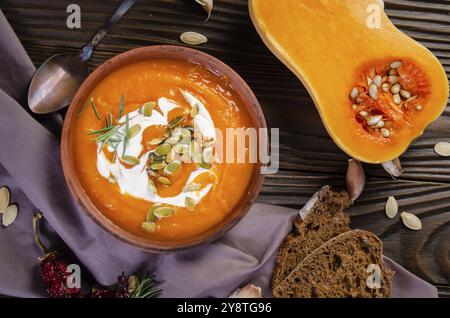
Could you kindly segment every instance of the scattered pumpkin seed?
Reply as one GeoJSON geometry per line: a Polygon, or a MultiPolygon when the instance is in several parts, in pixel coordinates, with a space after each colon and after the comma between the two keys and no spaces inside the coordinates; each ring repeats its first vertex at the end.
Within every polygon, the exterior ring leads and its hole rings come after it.
{"type": "Polygon", "coordinates": [[[146,232],[149,233],[155,233],[156,231],[156,224],[153,222],[145,222],[141,224],[142,229],[146,232]]]}
{"type": "Polygon", "coordinates": [[[191,108],[190,115],[193,118],[198,115],[199,111],[199,108],[197,104],[196,104],[191,108]]]}
{"type": "Polygon", "coordinates": [[[420,219],[415,215],[410,213],[404,212],[402,212],[401,215],[402,220],[404,225],[408,228],[416,231],[422,229],[422,223],[420,219]]]}
{"type": "Polygon", "coordinates": [[[191,139],[191,137],[192,135],[190,130],[188,129],[183,128],[179,131],[181,131],[181,135],[183,139],[191,139]]]}
{"type": "Polygon", "coordinates": [[[155,204],[149,208],[147,213],[146,220],[148,222],[155,222],[156,220],[156,215],[155,217],[154,212],[157,208],[161,207],[161,204],[155,204]]]}
{"type": "Polygon", "coordinates": [[[179,142],[180,138],[180,136],[172,136],[168,138],[165,141],[165,143],[167,143],[171,145],[175,145],[179,142]]]}
{"type": "Polygon", "coordinates": [[[389,129],[386,128],[382,128],[381,131],[381,133],[384,138],[388,138],[390,136],[390,132],[389,129]]]}
{"type": "Polygon", "coordinates": [[[129,139],[131,139],[138,135],[141,130],[141,126],[138,124],[137,124],[130,127],[129,132],[129,139]]]}
{"type": "Polygon", "coordinates": [[[175,209],[171,207],[163,206],[156,208],[153,212],[154,215],[159,218],[169,217],[173,215],[175,211],[175,209]]]}
{"type": "Polygon", "coordinates": [[[401,102],[401,98],[399,94],[394,94],[393,96],[393,100],[395,104],[399,105],[401,102]]]}
{"type": "Polygon", "coordinates": [[[10,192],[8,188],[7,187],[4,187],[0,188],[0,214],[4,212],[7,208],[9,206],[10,196],[10,192]]]}
{"type": "Polygon", "coordinates": [[[174,148],[175,152],[181,154],[189,152],[189,146],[185,144],[179,143],[174,146],[174,148]]]}
{"type": "Polygon", "coordinates": [[[439,155],[443,157],[449,157],[450,155],[450,143],[446,142],[441,142],[437,144],[436,144],[434,148],[435,152],[439,155]]]}
{"type": "Polygon", "coordinates": [[[18,212],[18,208],[17,205],[13,205],[15,204],[8,206],[5,210],[2,215],[2,222],[3,226],[7,227],[12,224],[15,220],[17,216],[18,212]]]}
{"type": "Polygon", "coordinates": [[[151,170],[156,171],[158,171],[164,168],[165,168],[166,164],[163,162],[157,162],[159,163],[155,163],[150,166],[151,170]]]}
{"type": "Polygon", "coordinates": [[[369,88],[369,94],[372,99],[377,100],[378,98],[378,89],[377,85],[373,84],[371,84],[369,88]]]}
{"type": "Polygon", "coordinates": [[[385,211],[388,218],[392,219],[397,215],[398,211],[398,204],[395,198],[396,197],[390,196],[387,201],[386,204],[385,211]]]}
{"type": "MultiPolygon", "coordinates": [[[[157,190],[154,183],[152,179],[149,179],[148,181],[148,185],[150,189],[151,189],[154,194],[155,192],[156,194],[157,190]]],[[[152,171],[151,171],[152,173],[154,172],[152,171]]]]}
{"type": "Polygon", "coordinates": [[[152,112],[157,103],[154,102],[148,102],[144,104],[141,109],[141,113],[145,116],[148,117],[152,116],[152,112]]]}
{"type": "Polygon", "coordinates": [[[201,189],[201,185],[197,183],[192,183],[188,185],[187,185],[184,190],[184,192],[188,192],[197,191],[201,189]]]}
{"type": "Polygon", "coordinates": [[[137,158],[133,156],[127,155],[126,155],[122,157],[121,160],[130,165],[138,165],[140,163],[140,159],[137,158]]]}
{"type": "Polygon", "coordinates": [[[157,147],[154,151],[157,155],[161,156],[165,156],[166,155],[172,150],[172,146],[170,144],[166,144],[166,143],[157,147]]]}
{"type": "Polygon", "coordinates": [[[196,203],[194,199],[189,197],[186,197],[185,200],[185,205],[188,210],[193,211],[195,210],[196,203]]]}
{"type": "Polygon", "coordinates": [[[174,173],[180,168],[181,164],[179,161],[173,161],[164,167],[164,173],[168,175],[170,175],[174,173]]]}
{"type": "Polygon", "coordinates": [[[154,138],[147,143],[152,146],[161,144],[164,141],[160,138],[154,138]]]}
{"type": "Polygon", "coordinates": [[[168,178],[161,176],[159,178],[158,176],[158,180],[157,178],[158,182],[159,182],[164,185],[171,185],[171,181],[168,178]]]}
{"type": "Polygon", "coordinates": [[[184,43],[190,45],[200,45],[208,42],[208,41],[207,37],[201,34],[196,32],[188,31],[189,32],[185,32],[180,35],[180,40],[184,43]]]}
{"type": "Polygon", "coordinates": [[[394,84],[391,88],[391,93],[394,94],[398,94],[401,90],[401,85],[398,83],[394,84]]]}
{"type": "Polygon", "coordinates": [[[402,66],[402,62],[398,61],[394,61],[396,62],[391,63],[390,67],[393,69],[396,69],[402,66]]]}
{"type": "Polygon", "coordinates": [[[352,90],[350,95],[353,100],[354,100],[358,97],[359,93],[359,91],[357,87],[354,87],[352,90]]]}
{"type": "Polygon", "coordinates": [[[172,150],[166,155],[165,160],[167,163],[171,163],[172,162],[176,159],[177,155],[177,153],[176,153],[174,148],[172,148],[172,150]]]}
{"type": "Polygon", "coordinates": [[[177,116],[179,117],[176,117],[170,121],[168,125],[171,129],[179,125],[184,119],[185,118],[181,116],[177,116]]]}

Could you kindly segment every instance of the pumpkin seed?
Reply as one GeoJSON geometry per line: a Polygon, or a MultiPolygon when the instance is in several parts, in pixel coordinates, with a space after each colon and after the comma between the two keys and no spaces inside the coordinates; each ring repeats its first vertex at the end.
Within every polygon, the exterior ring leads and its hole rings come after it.
{"type": "Polygon", "coordinates": [[[395,84],[399,81],[399,77],[395,75],[390,75],[388,78],[388,82],[391,84],[395,84]]]}
{"type": "Polygon", "coordinates": [[[396,69],[402,66],[402,62],[398,61],[394,61],[396,62],[391,63],[390,67],[393,69],[396,69]]]}
{"type": "Polygon", "coordinates": [[[380,120],[377,125],[378,128],[381,128],[385,126],[385,122],[382,120],[380,120]]]}
{"type": "Polygon", "coordinates": [[[3,226],[7,227],[12,224],[15,220],[17,216],[18,212],[18,208],[15,204],[8,206],[5,210],[2,215],[2,222],[3,226]]]}
{"type": "Polygon", "coordinates": [[[138,124],[134,125],[129,129],[129,139],[131,139],[138,135],[141,130],[141,126],[138,124]]]}
{"type": "Polygon", "coordinates": [[[388,73],[390,75],[397,75],[398,73],[396,69],[390,69],[388,73]]]}
{"type": "Polygon", "coordinates": [[[373,82],[373,80],[369,77],[367,77],[367,83],[369,87],[373,82]]]}
{"type": "Polygon", "coordinates": [[[177,116],[179,117],[176,117],[170,121],[168,125],[171,129],[179,125],[184,119],[185,118],[181,116],[177,116]]]}
{"type": "Polygon", "coordinates": [[[137,158],[133,156],[127,155],[126,155],[122,157],[121,160],[130,165],[138,165],[140,163],[140,159],[137,158]]]}
{"type": "Polygon", "coordinates": [[[192,183],[188,185],[187,185],[184,190],[184,192],[188,192],[197,191],[201,189],[201,185],[197,183],[192,183]]]}
{"type": "Polygon", "coordinates": [[[393,96],[393,100],[395,104],[399,105],[401,102],[401,98],[399,94],[394,94],[393,96]]]}
{"type": "Polygon", "coordinates": [[[381,131],[381,133],[384,138],[388,138],[390,136],[390,132],[389,129],[386,128],[382,128],[381,131]]]}
{"type": "Polygon", "coordinates": [[[421,105],[416,105],[415,107],[417,111],[419,111],[423,110],[423,106],[421,105]]]}
{"type": "Polygon", "coordinates": [[[131,294],[135,291],[139,284],[139,279],[134,275],[130,275],[128,279],[128,293],[131,294]]]}
{"type": "Polygon", "coordinates": [[[401,90],[400,93],[401,97],[405,98],[403,99],[408,99],[412,97],[410,96],[412,96],[410,92],[406,90],[401,90]]]}
{"type": "Polygon", "coordinates": [[[152,152],[152,153],[149,154],[149,159],[150,163],[153,163],[162,162],[164,158],[163,156],[160,156],[152,152]]]}
{"type": "Polygon", "coordinates": [[[377,100],[378,98],[378,88],[375,84],[371,84],[369,88],[369,94],[372,99],[377,100]]]}
{"type": "Polygon", "coordinates": [[[197,104],[196,104],[191,108],[190,115],[193,118],[198,115],[199,111],[199,108],[197,104]]]}
{"type": "Polygon", "coordinates": [[[410,102],[416,100],[418,97],[418,95],[415,95],[407,99],[407,102],[410,102]]]}
{"type": "Polygon", "coordinates": [[[192,135],[190,130],[188,129],[182,128],[181,131],[181,135],[183,139],[191,139],[191,135],[192,135]]]}
{"type": "Polygon", "coordinates": [[[352,105],[352,110],[356,110],[358,106],[359,105],[353,104],[352,105]]]}
{"type": "Polygon", "coordinates": [[[401,215],[402,220],[404,225],[408,228],[412,230],[417,230],[415,231],[422,229],[422,223],[419,218],[415,215],[410,213],[404,212],[402,212],[401,215]]]}
{"type": "Polygon", "coordinates": [[[200,45],[208,42],[208,38],[201,34],[196,32],[188,31],[189,32],[185,32],[180,35],[180,40],[184,43],[190,45],[200,45]]]}
{"type": "Polygon", "coordinates": [[[158,171],[164,168],[165,168],[166,164],[163,162],[157,162],[159,163],[155,163],[150,166],[151,170],[156,171],[158,171]]]}
{"type": "Polygon", "coordinates": [[[10,198],[10,192],[8,188],[7,187],[4,187],[0,188],[0,214],[4,212],[7,208],[9,204],[10,198]]]}
{"type": "Polygon", "coordinates": [[[378,124],[378,123],[382,118],[384,116],[380,115],[375,115],[377,116],[372,116],[367,118],[367,123],[369,126],[373,126],[378,124]]]}
{"type": "Polygon", "coordinates": [[[170,144],[166,144],[166,143],[157,147],[154,151],[157,155],[161,156],[165,156],[166,155],[172,150],[172,146],[170,144]]]}
{"type": "Polygon", "coordinates": [[[381,87],[383,79],[380,75],[376,75],[373,80],[373,82],[377,87],[381,87]]]}
{"type": "Polygon", "coordinates": [[[201,163],[196,163],[196,167],[197,166],[204,169],[208,170],[211,169],[212,165],[213,164],[207,163],[199,162],[201,163]]]}
{"type": "Polygon", "coordinates": [[[153,213],[156,217],[160,218],[169,217],[173,215],[175,211],[175,209],[171,207],[161,206],[163,207],[159,207],[154,210],[153,213]]]}
{"type": "Polygon", "coordinates": [[[389,84],[387,83],[383,83],[382,88],[383,92],[385,92],[385,93],[389,92],[390,88],[389,89],[389,84]]]}
{"type": "Polygon", "coordinates": [[[170,175],[174,173],[180,168],[181,164],[179,161],[174,161],[165,166],[164,171],[165,174],[170,175]]]}
{"type": "Polygon", "coordinates": [[[148,185],[150,189],[151,189],[154,194],[155,192],[156,194],[157,190],[154,183],[152,179],[149,179],[148,181],[148,185]]]}
{"type": "Polygon", "coordinates": [[[391,88],[391,93],[394,94],[398,94],[401,90],[401,86],[398,82],[397,84],[394,84],[391,88]]]}
{"type": "Polygon", "coordinates": [[[182,128],[180,127],[176,127],[172,130],[171,135],[174,136],[180,136],[181,134],[181,132],[182,128]]]}
{"type": "Polygon", "coordinates": [[[156,224],[153,222],[145,222],[141,224],[142,229],[146,232],[148,233],[152,233],[156,232],[156,224]]]}
{"type": "Polygon", "coordinates": [[[196,203],[194,199],[189,197],[186,197],[185,200],[185,205],[188,210],[193,211],[195,210],[196,203]]]}
{"type": "Polygon", "coordinates": [[[180,136],[173,136],[168,138],[164,141],[167,143],[171,145],[175,145],[179,142],[180,138],[180,136]]]}
{"type": "Polygon", "coordinates": [[[161,144],[163,141],[163,139],[159,138],[154,138],[148,142],[148,145],[153,146],[161,144]]]}
{"type": "Polygon", "coordinates": [[[359,91],[357,87],[354,87],[352,90],[350,95],[352,100],[354,100],[358,97],[359,93],[359,91]]]}
{"type": "Polygon", "coordinates": [[[367,117],[368,115],[369,114],[365,111],[362,111],[358,114],[362,117],[367,117]]]}
{"type": "Polygon", "coordinates": [[[154,102],[148,102],[144,104],[141,109],[141,113],[145,116],[148,117],[152,116],[152,112],[157,103],[154,102]]]}
{"type": "Polygon", "coordinates": [[[154,204],[153,206],[149,208],[147,213],[146,220],[148,222],[155,222],[156,220],[156,215],[155,217],[154,212],[157,208],[161,207],[161,204],[154,204]]]}
{"type": "Polygon", "coordinates": [[[158,182],[159,182],[164,185],[171,185],[171,181],[168,178],[161,176],[159,178],[158,176],[158,180],[157,178],[158,182]]]}
{"type": "Polygon", "coordinates": [[[175,145],[174,148],[175,152],[181,154],[189,152],[189,147],[188,145],[179,143],[180,144],[175,145]]]}
{"type": "Polygon", "coordinates": [[[450,143],[446,142],[441,142],[437,144],[436,144],[434,148],[435,152],[439,155],[445,157],[449,157],[450,155],[450,143]]]}
{"type": "Polygon", "coordinates": [[[395,197],[390,196],[392,197],[389,197],[386,203],[385,211],[388,218],[392,219],[397,215],[398,211],[398,204],[395,198],[395,197]]]}

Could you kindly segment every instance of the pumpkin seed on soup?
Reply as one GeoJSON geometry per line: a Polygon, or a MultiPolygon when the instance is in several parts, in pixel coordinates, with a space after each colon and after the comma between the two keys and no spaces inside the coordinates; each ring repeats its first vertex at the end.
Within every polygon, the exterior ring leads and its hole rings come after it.
{"type": "Polygon", "coordinates": [[[167,144],[163,144],[159,146],[153,151],[158,155],[160,156],[164,156],[166,155],[171,151],[172,147],[171,145],[167,144]]]}
{"type": "Polygon", "coordinates": [[[197,183],[192,183],[188,185],[187,185],[184,190],[184,192],[188,192],[197,191],[201,189],[201,185],[197,183]]]}
{"type": "Polygon", "coordinates": [[[129,139],[131,139],[138,135],[141,130],[141,126],[138,124],[134,125],[129,129],[129,139]]]}
{"type": "Polygon", "coordinates": [[[165,143],[167,143],[171,145],[175,145],[179,142],[180,138],[179,136],[172,136],[165,140],[165,143]]]}
{"type": "Polygon", "coordinates": [[[152,146],[161,144],[163,141],[163,139],[159,138],[153,138],[153,139],[149,141],[149,145],[151,145],[152,146]]]}
{"type": "Polygon", "coordinates": [[[153,102],[147,102],[149,103],[145,103],[142,107],[142,109],[141,111],[144,116],[148,117],[152,116],[152,112],[157,103],[153,102]]]}
{"type": "Polygon", "coordinates": [[[163,206],[159,207],[157,207],[153,212],[154,215],[159,218],[169,217],[173,215],[175,211],[175,209],[171,207],[163,206]]]}
{"type": "Polygon", "coordinates": [[[121,160],[130,165],[138,165],[140,163],[140,159],[137,158],[133,156],[127,155],[126,155],[122,157],[121,160]]]}
{"type": "Polygon", "coordinates": [[[171,185],[171,181],[168,178],[161,176],[157,178],[158,182],[164,185],[171,185]]]}
{"type": "Polygon", "coordinates": [[[193,118],[198,115],[199,111],[199,108],[197,104],[196,104],[191,108],[190,115],[193,118]]]}
{"type": "Polygon", "coordinates": [[[163,162],[159,162],[152,164],[150,167],[151,169],[155,171],[161,170],[167,165],[163,162]]]}
{"type": "Polygon", "coordinates": [[[181,164],[179,161],[173,161],[165,166],[164,171],[165,174],[170,175],[174,173],[180,168],[181,164]]]}
{"type": "Polygon", "coordinates": [[[152,233],[156,232],[156,224],[153,222],[145,222],[141,224],[142,229],[146,232],[148,233],[152,233]]]}
{"type": "Polygon", "coordinates": [[[176,117],[169,122],[169,125],[168,123],[169,128],[173,128],[179,125],[184,119],[182,116],[177,116],[179,117],[176,117]]]}
{"type": "Polygon", "coordinates": [[[150,207],[147,213],[146,221],[149,222],[155,222],[156,220],[156,215],[155,217],[154,212],[157,208],[161,207],[161,204],[155,204],[151,207],[150,207]]]}
{"type": "Polygon", "coordinates": [[[188,210],[193,211],[195,210],[196,203],[194,199],[189,197],[186,197],[185,200],[185,205],[188,210]]]}

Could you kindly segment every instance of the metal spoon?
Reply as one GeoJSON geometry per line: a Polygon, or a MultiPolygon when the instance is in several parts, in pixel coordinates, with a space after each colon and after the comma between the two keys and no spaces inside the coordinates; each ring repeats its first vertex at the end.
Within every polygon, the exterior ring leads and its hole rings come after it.
{"type": "Polygon", "coordinates": [[[49,113],[63,108],[70,104],[70,102],[83,81],[89,75],[88,61],[97,45],[119,20],[124,15],[133,7],[137,0],[124,0],[114,13],[97,32],[91,39],[88,44],[84,46],[79,54],[58,54],[51,57],[42,64],[33,76],[28,93],[28,103],[31,110],[35,113],[49,113]]]}

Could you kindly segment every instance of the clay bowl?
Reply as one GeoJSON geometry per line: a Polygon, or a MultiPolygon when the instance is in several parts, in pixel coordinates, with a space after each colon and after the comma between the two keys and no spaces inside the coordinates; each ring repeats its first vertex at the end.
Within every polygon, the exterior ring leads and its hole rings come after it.
{"type": "Polygon", "coordinates": [[[219,74],[227,76],[237,94],[240,96],[251,117],[254,127],[259,128],[266,128],[266,123],[260,106],[254,94],[241,77],[229,67],[215,58],[199,51],[179,46],[149,46],[128,51],[110,59],[98,67],[84,82],[77,92],[69,107],[64,124],[61,147],[62,164],[66,180],[72,194],[89,217],[114,237],[140,248],[154,252],[170,252],[183,250],[212,242],[229,230],[241,219],[245,216],[260,192],[264,177],[259,173],[255,173],[251,182],[247,195],[243,197],[238,205],[223,221],[196,237],[174,241],[163,242],[137,236],[126,231],[113,223],[100,212],[92,202],[83,188],[76,172],[74,158],[69,142],[74,122],[84,102],[95,86],[113,71],[125,65],[144,60],[166,58],[187,60],[202,65],[219,74]]]}

